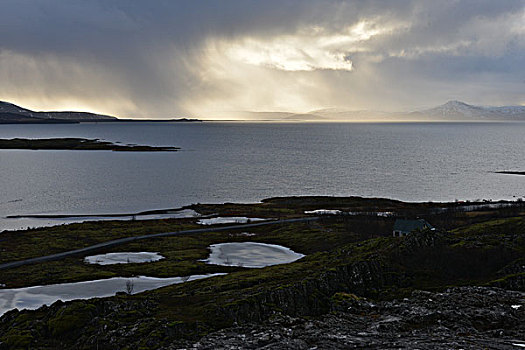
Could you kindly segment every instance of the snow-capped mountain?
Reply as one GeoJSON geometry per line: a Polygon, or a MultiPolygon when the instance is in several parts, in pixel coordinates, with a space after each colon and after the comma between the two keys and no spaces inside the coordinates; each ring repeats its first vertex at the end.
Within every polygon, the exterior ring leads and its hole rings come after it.
{"type": "Polygon", "coordinates": [[[525,106],[503,106],[499,107],[489,106],[478,106],[472,105],[459,101],[450,101],[442,105],[430,109],[414,112],[425,117],[441,119],[468,120],[525,120],[525,106]]]}
{"type": "Polygon", "coordinates": [[[450,101],[442,105],[433,108],[404,113],[402,112],[387,112],[364,110],[347,110],[339,108],[330,108],[309,112],[333,120],[349,121],[358,120],[411,121],[421,121],[430,120],[437,121],[442,120],[446,121],[459,120],[469,121],[484,120],[525,120],[525,106],[504,106],[500,107],[490,106],[480,106],[472,105],[459,101],[450,101]]]}

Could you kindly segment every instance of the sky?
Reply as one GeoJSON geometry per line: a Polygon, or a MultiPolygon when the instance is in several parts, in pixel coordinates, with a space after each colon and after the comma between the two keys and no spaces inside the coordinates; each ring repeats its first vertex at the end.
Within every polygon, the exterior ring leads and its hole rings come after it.
{"type": "Polygon", "coordinates": [[[521,0],[359,1],[325,0],[194,0],[158,0],[154,1],[122,0],[0,0],[0,99],[38,110],[81,110],[132,118],[227,118],[237,111],[282,111],[300,113],[326,108],[357,110],[408,111],[458,100],[481,105],[525,105],[525,1],[521,0]]]}

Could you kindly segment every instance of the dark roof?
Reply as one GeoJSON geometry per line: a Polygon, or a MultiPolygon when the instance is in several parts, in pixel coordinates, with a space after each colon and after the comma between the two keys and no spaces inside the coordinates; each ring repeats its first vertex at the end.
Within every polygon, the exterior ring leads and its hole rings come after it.
{"type": "Polygon", "coordinates": [[[401,219],[397,219],[395,222],[393,230],[395,231],[399,231],[407,233],[417,230],[428,228],[432,229],[433,227],[427,221],[423,219],[409,220],[401,219]]]}

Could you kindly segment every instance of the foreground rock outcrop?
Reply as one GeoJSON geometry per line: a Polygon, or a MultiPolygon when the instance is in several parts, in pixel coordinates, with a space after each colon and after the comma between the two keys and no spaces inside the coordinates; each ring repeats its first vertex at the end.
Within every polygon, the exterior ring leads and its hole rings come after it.
{"type": "Polygon", "coordinates": [[[345,349],[353,348],[402,349],[518,349],[525,346],[525,293],[494,288],[480,287],[457,287],[438,293],[423,291],[413,291],[410,297],[399,300],[374,302],[348,294],[338,294],[333,297],[332,312],[324,316],[312,318],[298,318],[277,314],[265,323],[229,328],[207,335],[197,343],[175,344],[166,348],[175,349],[183,347],[197,349],[345,349]]]}

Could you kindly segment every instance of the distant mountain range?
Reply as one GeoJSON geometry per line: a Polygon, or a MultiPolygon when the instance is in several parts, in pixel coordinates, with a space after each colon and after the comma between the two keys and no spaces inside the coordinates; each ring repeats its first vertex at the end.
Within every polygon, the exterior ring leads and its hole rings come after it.
{"type": "MultiPolygon", "coordinates": [[[[361,110],[349,110],[337,108],[320,109],[303,113],[277,112],[262,112],[242,111],[223,114],[233,119],[239,119],[257,121],[343,121],[484,121],[525,120],[525,106],[480,106],[472,105],[459,101],[450,101],[442,105],[433,108],[409,112],[392,112],[361,110]]],[[[173,122],[177,121],[184,122],[200,121],[196,119],[147,120],[127,119],[119,119],[112,116],[83,112],[66,111],[62,112],[37,112],[6,102],[0,101],[0,124],[41,123],[68,123],[91,122],[137,122],[142,121],[173,122]]]]}
{"type": "Polygon", "coordinates": [[[17,123],[15,124],[24,123],[46,123],[44,124],[53,123],[77,123],[81,121],[115,121],[118,119],[112,116],[97,114],[86,112],[74,112],[70,111],[58,112],[37,112],[6,102],[0,101],[0,124],[17,123]]]}
{"type": "Polygon", "coordinates": [[[525,120],[525,106],[503,106],[499,107],[489,106],[478,106],[472,105],[459,101],[450,101],[437,107],[421,111],[413,112],[413,114],[422,116],[423,117],[429,117],[441,119],[462,120],[525,120]]]}
{"type": "Polygon", "coordinates": [[[237,112],[231,113],[232,117],[250,120],[301,121],[414,121],[475,121],[492,120],[496,121],[501,120],[525,120],[525,106],[504,106],[500,107],[488,106],[477,106],[458,101],[450,101],[442,105],[433,108],[409,112],[390,112],[367,110],[349,110],[337,108],[332,108],[316,110],[305,113],[298,114],[283,112],[237,112]]]}

